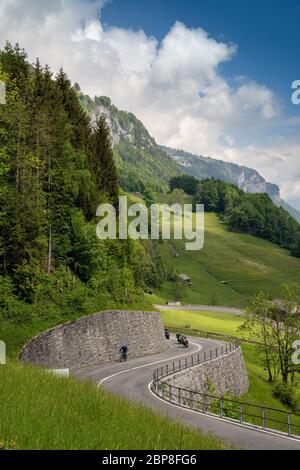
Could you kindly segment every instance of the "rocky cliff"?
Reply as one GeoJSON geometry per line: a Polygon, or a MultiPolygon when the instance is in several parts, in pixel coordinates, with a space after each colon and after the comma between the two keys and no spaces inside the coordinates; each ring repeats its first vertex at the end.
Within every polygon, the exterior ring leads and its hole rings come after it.
{"type": "Polygon", "coordinates": [[[179,166],[182,172],[189,174],[201,180],[201,179],[213,177],[235,185],[246,192],[253,193],[267,193],[276,205],[280,206],[290,213],[290,215],[300,222],[300,212],[295,209],[281,199],[280,188],[275,184],[266,181],[256,170],[243,166],[211,158],[193,154],[180,150],[162,146],[161,147],[179,166]]]}
{"type": "Polygon", "coordinates": [[[266,181],[256,170],[243,166],[219,160],[192,154],[181,150],[177,150],[166,147],[162,147],[181,168],[183,172],[187,173],[199,179],[202,179],[212,177],[234,184],[246,192],[255,193],[268,193],[272,199],[276,204],[280,204],[280,191],[279,187],[266,181]]]}
{"type": "Polygon", "coordinates": [[[93,120],[103,113],[106,116],[111,132],[117,166],[119,171],[119,179],[121,187],[127,191],[138,191],[142,192],[147,189],[159,192],[164,192],[168,190],[169,179],[181,173],[180,168],[174,160],[158,145],[143,124],[131,113],[117,109],[108,97],[96,97],[92,99],[88,96],[82,94],[78,89],[78,95],[83,107],[93,120]]]}
{"type": "Polygon", "coordinates": [[[102,96],[93,99],[81,92],[78,83],[76,87],[79,99],[86,112],[95,120],[98,115],[104,114],[110,127],[119,174],[120,186],[127,191],[137,191],[142,192],[147,189],[159,192],[164,192],[168,190],[168,183],[171,178],[181,173],[187,173],[199,179],[214,177],[236,185],[248,193],[268,193],[276,205],[280,205],[292,215],[296,220],[300,221],[300,213],[281,200],[279,186],[266,181],[256,170],[235,164],[174,149],[158,145],[140,120],[134,114],[120,110],[112,104],[110,98],[102,96]]]}

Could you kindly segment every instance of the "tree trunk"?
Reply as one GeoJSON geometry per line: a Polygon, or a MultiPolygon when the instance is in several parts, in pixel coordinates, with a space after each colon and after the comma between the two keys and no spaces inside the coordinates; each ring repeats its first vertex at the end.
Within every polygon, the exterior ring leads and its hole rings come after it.
{"type": "Polygon", "coordinates": [[[52,227],[51,212],[50,214],[49,228],[48,235],[48,249],[47,268],[47,274],[51,275],[52,265],[52,227]]]}

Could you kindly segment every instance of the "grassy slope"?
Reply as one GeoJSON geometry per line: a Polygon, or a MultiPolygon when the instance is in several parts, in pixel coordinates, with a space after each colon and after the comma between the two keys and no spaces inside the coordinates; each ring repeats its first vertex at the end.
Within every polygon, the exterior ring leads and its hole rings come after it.
{"type": "Polygon", "coordinates": [[[193,449],[225,449],[227,445],[210,436],[205,436],[175,422],[158,416],[150,410],[121,399],[102,390],[96,390],[92,385],[55,377],[45,372],[18,365],[12,364],[0,367],[0,394],[1,398],[0,419],[0,449],[51,449],[86,449],[90,450],[105,449],[115,450],[122,449],[168,450],[193,449]]]}
{"type": "Polygon", "coordinates": [[[225,313],[200,311],[177,310],[164,310],[161,314],[163,322],[169,326],[193,328],[200,330],[228,335],[233,335],[238,336],[237,329],[243,322],[243,318],[225,313]]]}
{"type": "MultiPolygon", "coordinates": [[[[183,241],[172,241],[168,246],[174,266],[177,272],[184,273],[190,276],[193,281],[193,287],[185,289],[183,301],[188,304],[211,304],[242,307],[247,306],[251,297],[259,291],[265,291],[276,297],[280,296],[280,291],[283,285],[287,284],[300,292],[299,280],[300,268],[300,259],[292,257],[289,252],[261,239],[247,235],[239,234],[229,231],[215,214],[205,213],[205,243],[203,251],[194,252],[185,250],[183,241]]],[[[173,300],[172,283],[165,283],[157,294],[167,300],[173,300]]]]}

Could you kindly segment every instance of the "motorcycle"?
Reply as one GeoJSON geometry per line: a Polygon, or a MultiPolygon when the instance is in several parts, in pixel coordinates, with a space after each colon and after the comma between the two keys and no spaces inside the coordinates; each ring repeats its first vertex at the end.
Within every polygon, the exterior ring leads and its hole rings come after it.
{"type": "Polygon", "coordinates": [[[127,346],[123,346],[120,350],[119,352],[120,354],[120,362],[126,362],[128,357],[128,350],[127,346]]]}
{"type": "Polygon", "coordinates": [[[121,353],[120,356],[120,362],[127,362],[127,354],[123,353],[121,353]]]}

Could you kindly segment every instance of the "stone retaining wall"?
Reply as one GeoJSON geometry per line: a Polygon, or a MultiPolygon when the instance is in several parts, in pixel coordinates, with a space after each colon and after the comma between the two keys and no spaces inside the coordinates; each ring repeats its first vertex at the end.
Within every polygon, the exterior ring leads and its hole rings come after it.
{"type": "Polygon", "coordinates": [[[64,324],[51,329],[34,338],[25,345],[20,354],[21,361],[32,364],[56,369],[81,367],[103,362],[118,360],[120,347],[125,344],[129,347],[129,357],[137,357],[166,351],[168,347],[164,333],[164,329],[158,312],[107,311],[91,316],[84,317],[76,321],[64,324]]]}
{"type": "Polygon", "coordinates": [[[216,393],[219,397],[228,392],[234,396],[240,396],[245,394],[249,388],[249,384],[247,372],[241,348],[237,349],[225,355],[177,372],[172,375],[162,379],[163,382],[176,387],[201,393],[209,393],[207,387],[209,383],[213,384],[215,390],[212,394],[216,393]]]}

